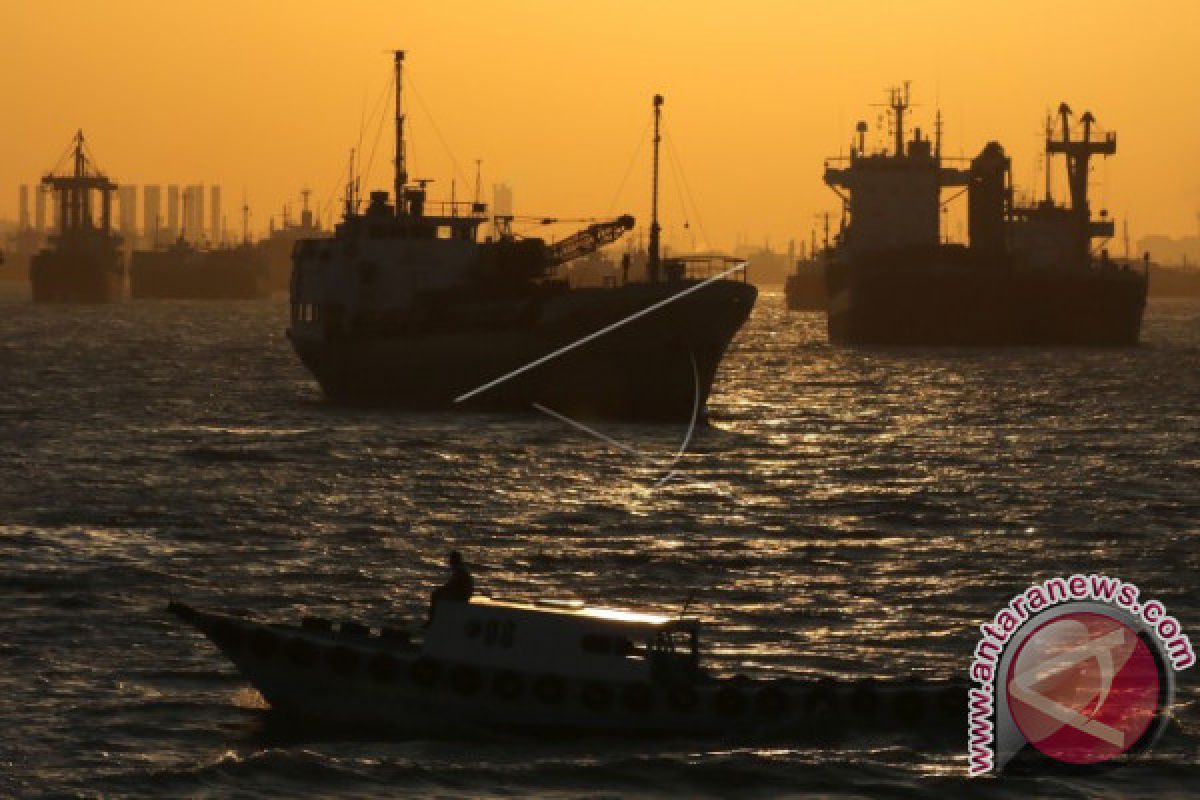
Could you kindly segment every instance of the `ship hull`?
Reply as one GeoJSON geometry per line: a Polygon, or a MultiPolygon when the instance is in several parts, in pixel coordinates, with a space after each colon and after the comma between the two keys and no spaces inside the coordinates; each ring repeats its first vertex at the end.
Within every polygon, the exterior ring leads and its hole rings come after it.
{"type": "Polygon", "coordinates": [[[929,262],[884,261],[863,265],[840,262],[829,267],[828,334],[831,342],[842,344],[935,346],[1130,346],[1138,344],[1148,285],[1143,274],[1119,268],[1040,269],[929,262]]]}
{"type": "Polygon", "coordinates": [[[686,289],[686,285],[642,284],[613,289],[577,289],[529,302],[511,324],[476,330],[416,331],[394,336],[335,336],[315,326],[294,325],[289,334],[298,355],[316,377],[326,395],[333,401],[377,403],[417,408],[528,410],[535,404],[567,416],[655,421],[686,420],[702,416],[722,355],[752,309],[757,290],[737,281],[716,281],[584,342],[580,341],[686,289]]]}
{"type": "Polygon", "coordinates": [[[825,311],[827,306],[827,292],[825,276],[825,267],[810,267],[787,276],[785,283],[785,300],[788,309],[794,311],[825,311]]]}
{"type": "Polygon", "coordinates": [[[499,669],[426,657],[419,646],[365,633],[350,634],[263,623],[171,603],[168,610],[203,632],[258,691],[276,714],[309,724],[398,735],[448,735],[485,730],[526,732],[547,735],[584,734],[663,735],[714,737],[793,736],[826,740],[875,731],[902,731],[930,736],[959,735],[966,706],[966,687],[947,683],[762,680],[732,678],[673,683],[584,679],[555,674],[536,663],[525,669],[499,669]]]}
{"type": "Polygon", "coordinates": [[[234,259],[217,261],[203,258],[194,263],[178,262],[154,253],[135,253],[130,271],[130,291],[132,299],[257,299],[270,295],[266,268],[234,259]]]}
{"type": "Polygon", "coordinates": [[[30,264],[30,279],[33,301],[37,303],[100,303],[115,302],[123,299],[125,290],[125,275],[119,251],[114,248],[111,252],[80,249],[44,250],[34,255],[30,264]]]}

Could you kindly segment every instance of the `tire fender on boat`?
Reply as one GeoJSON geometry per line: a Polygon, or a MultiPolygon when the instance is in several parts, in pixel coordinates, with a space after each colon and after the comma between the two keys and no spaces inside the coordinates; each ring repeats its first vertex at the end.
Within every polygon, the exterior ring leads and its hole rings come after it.
{"type": "Polygon", "coordinates": [[[580,697],[583,705],[590,710],[597,712],[606,710],[612,703],[612,691],[606,684],[595,682],[584,685],[580,692],[580,697]]]}
{"type": "Polygon", "coordinates": [[[492,682],[492,690],[501,700],[512,701],[520,697],[524,689],[523,679],[516,673],[510,670],[504,670],[496,673],[492,682]]]}
{"type": "Polygon", "coordinates": [[[481,687],[481,679],[479,670],[475,666],[465,665],[458,665],[451,671],[451,685],[455,692],[461,695],[470,696],[478,693],[481,687]]]}
{"type": "Polygon", "coordinates": [[[648,683],[642,682],[634,682],[626,685],[622,691],[622,703],[627,710],[637,713],[646,713],[651,709],[654,703],[654,691],[648,683]]]}
{"type": "Polygon", "coordinates": [[[436,682],[441,672],[441,667],[440,663],[434,660],[426,658],[419,658],[411,665],[410,674],[413,682],[420,686],[428,688],[433,686],[436,682]]]}

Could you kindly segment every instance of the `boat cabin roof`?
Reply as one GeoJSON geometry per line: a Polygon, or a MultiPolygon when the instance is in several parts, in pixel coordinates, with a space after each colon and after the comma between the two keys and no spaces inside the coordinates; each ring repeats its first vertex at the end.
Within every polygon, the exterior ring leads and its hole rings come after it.
{"type": "Polygon", "coordinates": [[[578,600],[551,598],[543,598],[527,602],[499,600],[484,596],[474,596],[468,604],[481,610],[505,613],[514,617],[536,616],[546,619],[559,618],[563,623],[573,619],[579,622],[600,623],[610,623],[615,627],[659,629],[690,629],[699,626],[695,618],[678,617],[588,605],[578,600]]]}

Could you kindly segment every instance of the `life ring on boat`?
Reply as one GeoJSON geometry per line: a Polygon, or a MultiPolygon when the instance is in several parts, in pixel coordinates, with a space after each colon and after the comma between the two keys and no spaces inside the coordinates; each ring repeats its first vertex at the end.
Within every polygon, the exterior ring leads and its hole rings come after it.
{"type": "Polygon", "coordinates": [[[516,673],[510,670],[505,670],[496,673],[493,679],[492,688],[495,694],[503,700],[510,701],[517,699],[523,692],[524,686],[521,677],[516,673]]]}
{"type": "Polygon", "coordinates": [[[400,669],[399,661],[395,657],[388,653],[381,652],[371,657],[367,663],[367,672],[374,679],[383,683],[393,682],[398,678],[400,669]]]}
{"type": "Polygon", "coordinates": [[[609,687],[603,683],[593,682],[584,686],[580,693],[581,702],[588,710],[598,712],[606,710],[612,703],[612,693],[609,687]]]}
{"type": "Polygon", "coordinates": [[[893,710],[897,719],[903,723],[911,725],[920,721],[925,711],[925,706],[921,692],[915,687],[907,686],[897,691],[893,700],[893,710]]]}
{"type": "Polygon", "coordinates": [[[868,717],[874,717],[878,711],[880,706],[879,695],[874,682],[869,679],[858,682],[850,696],[849,705],[851,710],[859,716],[868,717]]]}
{"type": "Polygon", "coordinates": [[[789,695],[777,684],[765,687],[756,694],[754,700],[755,711],[765,716],[774,717],[780,716],[786,713],[789,707],[789,695]]]}
{"type": "Polygon", "coordinates": [[[804,706],[805,712],[811,714],[822,712],[836,714],[839,710],[840,705],[833,680],[828,678],[823,678],[805,695],[804,706]]]}
{"type": "Polygon", "coordinates": [[[565,697],[566,691],[565,684],[562,678],[552,675],[547,675],[539,678],[535,683],[533,689],[535,694],[539,701],[546,705],[557,705],[562,702],[565,697]]]}
{"type": "Polygon", "coordinates": [[[671,688],[667,694],[667,701],[670,708],[676,712],[685,713],[689,713],[695,710],[698,704],[699,700],[697,693],[691,686],[684,685],[680,685],[671,688]]]}
{"type": "Polygon", "coordinates": [[[636,713],[647,713],[654,704],[654,693],[650,685],[644,682],[635,682],[626,685],[622,691],[622,702],[625,708],[636,713]]]}
{"type": "Polygon", "coordinates": [[[330,668],[338,674],[347,676],[353,674],[360,666],[361,658],[355,650],[342,646],[337,646],[328,651],[327,661],[330,668]]]}
{"type": "Polygon", "coordinates": [[[713,708],[722,716],[732,717],[741,714],[745,706],[745,696],[742,691],[732,686],[724,686],[716,692],[713,698],[713,708]]]}
{"type": "Polygon", "coordinates": [[[467,665],[458,665],[451,671],[451,685],[455,692],[462,695],[474,695],[481,689],[481,680],[479,670],[475,667],[467,665]]]}
{"type": "Polygon", "coordinates": [[[439,663],[431,659],[423,658],[419,658],[411,665],[410,674],[413,682],[420,686],[428,688],[434,685],[440,674],[441,668],[439,663]]]}
{"type": "Polygon", "coordinates": [[[301,638],[291,638],[285,642],[283,649],[285,656],[295,665],[301,667],[311,666],[317,659],[317,648],[310,642],[301,638]]]}
{"type": "Polygon", "coordinates": [[[254,654],[260,657],[265,658],[272,656],[277,652],[280,646],[279,637],[273,632],[265,628],[259,628],[250,636],[250,647],[254,654]]]}

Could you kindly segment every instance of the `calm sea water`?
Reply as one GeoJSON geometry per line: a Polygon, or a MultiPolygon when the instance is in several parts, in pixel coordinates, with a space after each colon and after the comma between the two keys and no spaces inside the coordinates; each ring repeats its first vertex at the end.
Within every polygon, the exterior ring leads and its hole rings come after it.
{"type": "Polygon", "coordinates": [[[866,675],[964,678],[978,625],[1030,581],[1077,570],[1099,571],[1136,581],[1200,637],[1196,537],[1200,527],[1200,303],[1153,301],[1140,348],[1116,351],[1050,350],[938,351],[832,349],[817,315],[787,315],[779,294],[767,292],[728,356],[712,404],[713,426],[699,433],[671,479],[656,487],[686,434],[684,429],[602,425],[602,432],[640,451],[640,458],[543,417],[421,415],[328,407],[286,345],[282,303],[147,303],[72,309],[39,308],[9,299],[0,314],[0,796],[295,797],[890,796],[1187,796],[1200,782],[1193,675],[1183,674],[1181,726],[1142,764],[1091,778],[1033,777],[967,782],[962,747],[930,752],[899,740],[850,740],[828,747],[737,747],[690,741],[358,741],[281,733],[253,694],[208,643],[163,612],[169,597],[296,618],[304,613],[377,621],[417,615],[450,547],[465,551],[482,589],[499,596],[573,595],[637,607],[674,608],[695,588],[694,610],[711,625],[708,652],[720,668],[856,678],[866,675]]]}

